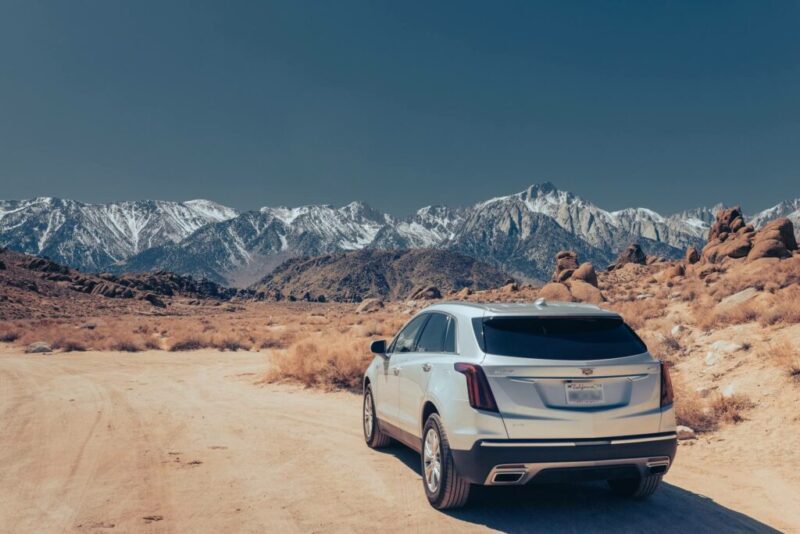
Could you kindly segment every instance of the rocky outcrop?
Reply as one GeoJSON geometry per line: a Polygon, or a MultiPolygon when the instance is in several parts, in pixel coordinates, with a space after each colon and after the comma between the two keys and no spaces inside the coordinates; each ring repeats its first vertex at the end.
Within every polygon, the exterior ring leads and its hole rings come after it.
{"type": "Polygon", "coordinates": [[[416,289],[412,292],[410,296],[410,300],[430,300],[439,299],[442,297],[441,292],[436,286],[423,286],[416,289]]]}
{"type": "Polygon", "coordinates": [[[538,296],[547,300],[568,301],[577,301],[598,304],[606,300],[598,288],[598,277],[592,264],[588,262],[578,265],[577,253],[570,251],[559,251],[556,256],[556,268],[552,278],[552,282],[547,284],[539,291],[538,296]]]}
{"type": "Polygon", "coordinates": [[[696,247],[692,246],[687,248],[684,259],[687,264],[694,264],[700,261],[700,253],[696,247]]]}
{"type": "Polygon", "coordinates": [[[40,342],[35,342],[28,345],[25,350],[26,353],[36,354],[37,353],[49,353],[53,351],[52,347],[47,343],[43,341],[38,341],[40,342]]]}
{"type": "Polygon", "coordinates": [[[598,286],[598,280],[597,275],[592,263],[586,262],[578,267],[573,274],[571,278],[573,280],[579,280],[596,287],[598,286]]]}
{"type": "Polygon", "coordinates": [[[384,303],[380,299],[374,298],[367,298],[358,305],[356,309],[356,313],[360,314],[371,313],[379,310],[384,307],[384,303]]]}
{"type": "Polygon", "coordinates": [[[573,251],[561,251],[556,254],[556,266],[552,278],[552,282],[563,282],[570,277],[579,266],[577,259],[577,253],[573,251]]]}
{"type": "Polygon", "coordinates": [[[752,247],[747,255],[747,259],[751,260],[768,257],[787,258],[792,255],[792,251],[797,250],[798,246],[795,236],[792,222],[786,218],[781,218],[770,222],[757,232],[753,238],[752,247]]]}
{"type": "Polygon", "coordinates": [[[597,276],[592,263],[586,262],[579,265],[578,260],[577,253],[573,251],[561,251],[556,254],[556,266],[551,281],[555,283],[566,283],[570,280],[578,280],[597,287],[598,283],[597,276]]]}
{"type": "Polygon", "coordinates": [[[728,258],[736,259],[746,258],[750,261],[765,257],[787,258],[792,255],[792,251],[797,250],[797,245],[792,222],[786,218],[777,219],[766,224],[761,230],[757,231],[749,224],[745,224],[740,208],[736,207],[722,210],[718,212],[715,222],[709,231],[709,239],[702,253],[702,258],[709,263],[718,263],[728,258]]]}
{"type": "Polygon", "coordinates": [[[569,302],[574,300],[569,289],[565,284],[556,282],[551,282],[542,287],[538,294],[538,297],[554,301],[564,301],[569,302]]]}
{"type": "Polygon", "coordinates": [[[638,243],[632,243],[621,253],[613,264],[609,266],[608,270],[613,270],[618,269],[627,264],[631,264],[646,265],[648,262],[648,258],[638,243]]]}

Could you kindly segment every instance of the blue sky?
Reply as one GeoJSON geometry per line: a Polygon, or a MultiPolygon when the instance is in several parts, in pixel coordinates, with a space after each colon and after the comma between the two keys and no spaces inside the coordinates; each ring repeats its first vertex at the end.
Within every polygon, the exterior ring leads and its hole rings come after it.
{"type": "Polygon", "coordinates": [[[548,180],[610,209],[634,205],[669,212],[713,202],[742,203],[749,212],[800,194],[800,3],[716,1],[455,2],[317,2],[9,1],[0,3],[0,198],[58,196],[93,202],[141,198],[181,199],[208,198],[245,210],[263,205],[364,202],[401,216],[425,204],[464,205],[548,180]]]}

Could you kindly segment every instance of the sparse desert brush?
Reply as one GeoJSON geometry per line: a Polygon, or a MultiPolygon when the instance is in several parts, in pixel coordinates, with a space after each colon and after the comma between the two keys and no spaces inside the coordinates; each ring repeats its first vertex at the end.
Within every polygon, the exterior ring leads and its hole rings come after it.
{"type": "Polygon", "coordinates": [[[751,408],[755,405],[746,395],[736,393],[728,396],[718,394],[713,397],[710,403],[710,407],[715,420],[730,423],[736,423],[742,421],[744,411],[751,408]]]}
{"type": "Polygon", "coordinates": [[[792,346],[789,342],[785,340],[769,344],[762,354],[765,360],[772,361],[781,369],[786,372],[788,376],[796,381],[800,381],[800,352],[792,346]]]}
{"type": "Polygon", "coordinates": [[[718,393],[708,398],[704,398],[696,392],[681,386],[677,386],[675,397],[675,411],[678,424],[687,426],[699,432],[706,432],[716,430],[721,423],[738,423],[744,419],[743,413],[755,405],[746,395],[736,393],[726,396],[718,393]]]}
{"type": "Polygon", "coordinates": [[[284,351],[275,352],[272,359],[272,366],[266,377],[267,381],[274,382],[286,380],[298,382],[308,387],[323,387],[329,389],[344,389],[355,390],[360,388],[362,376],[372,357],[368,350],[367,341],[363,339],[355,339],[350,336],[341,336],[329,335],[313,340],[299,341],[284,351]]]}
{"type": "Polygon", "coordinates": [[[215,348],[222,351],[227,351],[250,350],[252,344],[249,339],[245,339],[241,337],[231,335],[223,336],[216,336],[211,340],[210,345],[215,348]]]}
{"type": "Polygon", "coordinates": [[[612,303],[610,307],[622,315],[625,320],[633,329],[638,330],[643,328],[649,320],[664,316],[665,308],[664,302],[660,299],[652,298],[642,300],[637,300],[612,303]]]}
{"type": "Polygon", "coordinates": [[[66,352],[83,352],[87,350],[87,347],[84,341],[72,338],[59,338],[52,343],[52,348],[66,352]]]}
{"type": "Polygon", "coordinates": [[[777,324],[785,324],[790,325],[800,323],[800,287],[796,286],[791,286],[772,295],[768,306],[764,306],[758,318],[759,323],[763,326],[767,326],[777,324]]]}
{"type": "Polygon", "coordinates": [[[0,342],[8,343],[12,343],[20,338],[20,334],[17,330],[9,329],[4,328],[0,333],[0,342]]]}
{"type": "Polygon", "coordinates": [[[112,351],[129,352],[139,352],[144,350],[144,344],[141,340],[131,336],[122,335],[112,342],[109,347],[112,351]]]}
{"type": "Polygon", "coordinates": [[[170,352],[190,351],[199,350],[207,346],[207,341],[196,335],[189,334],[174,340],[169,347],[170,352]]]}

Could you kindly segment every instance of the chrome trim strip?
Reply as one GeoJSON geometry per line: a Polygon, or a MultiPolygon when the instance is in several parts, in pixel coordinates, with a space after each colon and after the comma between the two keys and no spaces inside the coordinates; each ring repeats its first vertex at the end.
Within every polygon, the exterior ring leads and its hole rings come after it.
{"type": "Polygon", "coordinates": [[[560,442],[540,442],[536,441],[526,442],[511,442],[507,441],[499,442],[481,442],[481,447],[564,447],[604,445],[612,445],[642,443],[648,442],[677,439],[677,434],[667,434],[669,435],[634,438],[626,438],[611,440],[599,440],[572,442],[568,441],[560,442]]]}
{"type": "Polygon", "coordinates": [[[564,446],[576,446],[575,442],[481,442],[481,447],[519,447],[517,446],[526,447],[541,447],[564,446]]]}
{"type": "Polygon", "coordinates": [[[625,439],[613,440],[611,442],[612,445],[621,444],[642,443],[647,442],[667,440],[677,439],[677,434],[671,434],[669,435],[640,438],[625,439]]]}

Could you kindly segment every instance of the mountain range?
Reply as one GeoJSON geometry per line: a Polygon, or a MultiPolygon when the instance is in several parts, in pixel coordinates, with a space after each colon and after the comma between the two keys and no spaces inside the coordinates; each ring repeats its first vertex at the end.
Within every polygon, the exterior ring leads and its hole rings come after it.
{"type": "MultiPolygon", "coordinates": [[[[327,205],[294,207],[267,207],[243,213],[204,199],[184,202],[138,201],[92,204],[52,198],[0,202],[0,245],[19,251],[44,256],[85,271],[147,271],[162,269],[204,277],[219,283],[242,287],[252,284],[290,258],[364,249],[441,249],[461,252],[525,279],[544,280],[550,275],[554,253],[565,248],[577,251],[581,259],[604,267],[630,242],[639,242],[647,253],[669,257],[679,256],[688,245],[702,245],[718,207],[703,207],[667,216],[640,207],[609,212],[582,198],[546,182],[511,195],[494,198],[463,208],[428,206],[407,217],[398,219],[357,201],[338,208],[327,205]]],[[[797,224],[800,220],[800,199],[785,201],[747,218],[758,227],[775,217],[787,216],[797,224]]]]}

